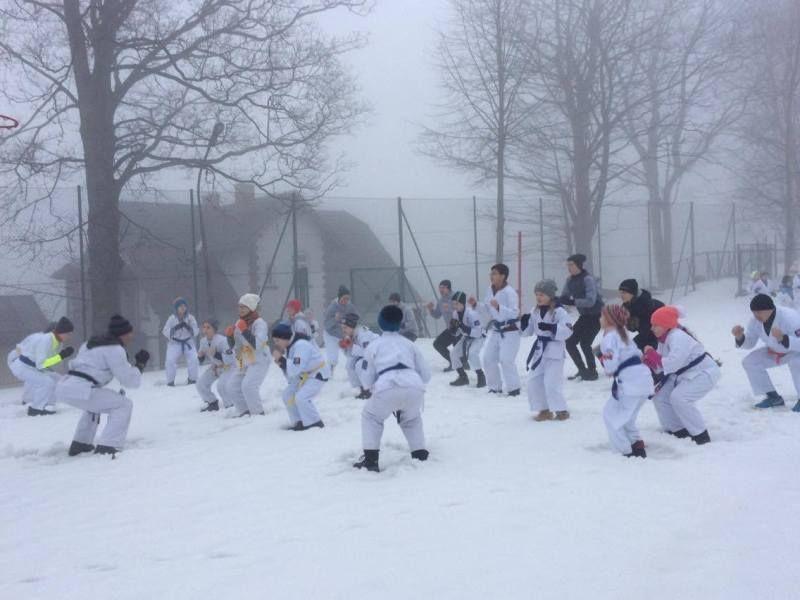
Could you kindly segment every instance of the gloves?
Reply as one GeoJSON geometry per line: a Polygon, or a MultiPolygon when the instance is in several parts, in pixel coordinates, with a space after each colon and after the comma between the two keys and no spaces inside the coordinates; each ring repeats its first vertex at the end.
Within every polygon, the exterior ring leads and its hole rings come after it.
{"type": "Polygon", "coordinates": [[[218,350],[213,356],[214,359],[221,362],[223,359],[222,355],[218,350]]]}
{"type": "Polygon", "coordinates": [[[149,360],[150,356],[149,352],[147,350],[141,349],[134,355],[135,365],[141,372],[143,372],[149,360]]]}
{"type": "Polygon", "coordinates": [[[571,296],[564,296],[560,298],[560,300],[561,304],[570,306],[574,306],[575,305],[575,301],[573,297],[571,296]]]}
{"type": "Polygon", "coordinates": [[[66,347],[62,349],[59,353],[60,358],[63,360],[73,355],[74,353],[74,348],[70,346],[71,347],[66,347]]]}
{"type": "Polygon", "coordinates": [[[538,325],[538,329],[542,331],[546,331],[548,332],[555,333],[557,328],[557,325],[553,323],[549,323],[539,322],[538,325]]]}
{"type": "Polygon", "coordinates": [[[246,321],[242,320],[244,319],[239,319],[236,323],[235,327],[241,332],[242,332],[246,331],[249,327],[249,326],[246,321]]]}
{"type": "Polygon", "coordinates": [[[654,372],[662,369],[662,361],[661,356],[655,349],[650,349],[644,353],[642,361],[647,366],[654,372]]]}
{"type": "Polygon", "coordinates": [[[206,357],[207,356],[203,353],[199,353],[198,356],[198,361],[200,365],[204,364],[206,357]]]}
{"type": "Polygon", "coordinates": [[[340,339],[338,344],[340,348],[346,350],[352,347],[353,343],[352,339],[348,337],[347,337],[340,339]]]}
{"type": "Polygon", "coordinates": [[[530,313],[529,313],[521,315],[520,324],[522,331],[524,331],[528,328],[531,316],[530,313]]]}

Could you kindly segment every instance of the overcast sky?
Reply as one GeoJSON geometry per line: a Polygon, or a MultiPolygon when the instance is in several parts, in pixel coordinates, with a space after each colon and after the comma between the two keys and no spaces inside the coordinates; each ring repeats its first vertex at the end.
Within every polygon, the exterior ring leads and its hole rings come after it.
{"type": "Polygon", "coordinates": [[[325,31],[335,32],[360,31],[370,36],[367,47],[350,55],[347,61],[352,65],[363,91],[362,95],[373,107],[372,116],[351,137],[339,140],[331,149],[337,153],[343,151],[356,165],[345,177],[347,184],[335,192],[336,195],[371,197],[375,196],[440,197],[469,196],[475,193],[466,177],[436,164],[415,152],[414,143],[419,132],[418,123],[428,120],[440,96],[433,60],[437,27],[447,20],[448,0],[377,0],[374,11],[366,18],[351,16],[343,10],[328,14],[320,20],[325,31]]]}

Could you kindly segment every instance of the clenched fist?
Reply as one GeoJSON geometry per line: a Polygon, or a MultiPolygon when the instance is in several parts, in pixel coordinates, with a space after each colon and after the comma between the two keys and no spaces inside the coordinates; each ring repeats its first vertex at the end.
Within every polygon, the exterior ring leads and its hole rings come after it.
{"type": "Polygon", "coordinates": [[[741,325],[737,325],[732,328],[731,334],[736,338],[740,338],[743,337],[745,332],[744,328],[741,325]]]}
{"type": "Polygon", "coordinates": [[[782,332],[782,330],[777,327],[773,327],[771,330],[771,334],[776,340],[781,341],[782,341],[784,336],[784,332],[782,332]]]}

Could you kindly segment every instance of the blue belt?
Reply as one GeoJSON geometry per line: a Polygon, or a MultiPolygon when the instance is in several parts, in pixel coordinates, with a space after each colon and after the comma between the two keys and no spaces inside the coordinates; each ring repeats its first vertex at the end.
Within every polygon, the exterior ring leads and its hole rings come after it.
{"type": "Polygon", "coordinates": [[[643,364],[640,356],[636,355],[627,359],[620,364],[617,369],[613,374],[612,395],[614,399],[618,399],[618,385],[617,378],[624,369],[637,365],[643,364]]]}

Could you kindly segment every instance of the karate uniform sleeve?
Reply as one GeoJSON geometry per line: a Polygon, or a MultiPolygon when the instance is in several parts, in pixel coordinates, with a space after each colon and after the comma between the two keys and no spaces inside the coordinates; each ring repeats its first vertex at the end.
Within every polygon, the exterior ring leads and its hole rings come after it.
{"type": "Polygon", "coordinates": [[[566,341],[572,334],[572,325],[567,311],[561,307],[555,309],[556,326],[557,325],[553,339],[557,341],[566,341]]]}
{"type": "Polygon", "coordinates": [[[619,366],[620,362],[619,340],[617,336],[612,333],[610,333],[603,336],[600,346],[601,352],[603,356],[601,363],[606,374],[613,375],[619,366]]]}
{"type": "Polygon", "coordinates": [[[192,338],[196,338],[199,333],[199,329],[198,324],[196,319],[193,315],[189,315],[187,322],[190,328],[191,328],[192,338]]]}
{"type": "Polygon", "coordinates": [[[106,360],[108,368],[123,387],[128,388],[139,388],[141,381],[141,371],[129,363],[124,349],[120,346],[110,346],[106,360]]]}
{"type": "Polygon", "coordinates": [[[784,334],[788,337],[789,343],[788,349],[793,352],[800,352],[800,325],[800,315],[791,309],[788,309],[784,314],[787,316],[784,334]]]}
{"type": "Polygon", "coordinates": [[[752,317],[746,326],[743,344],[737,347],[744,349],[751,349],[755,347],[759,339],[759,328],[763,328],[763,326],[759,321],[752,317]]]}
{"type": "Polygon", "coordinates": [[[415,344],[413,347],[415,363],[415,369],[424,383],[428,383],[431,378],[431,373],[428,365],[426,361],[418,347],[415,344]]]}
{"type": "Polygon", "coordinates": [[[576,308],[591,308],[597,303],[597,288],[595,279],[592,276],[588,275],[584,277],[585,295],[583,298],[574,298],[576,308]]]}
{"type": "Polygon", "coordinates": [[[696,342],[691,336],[676,328],[669,336],[667,347],[670,348],[668,352],[662,354],[662,364],[664,373],[668,375],[675,372],[689,363],[689,358],[692,348],[696,342]]]}
{"type": "Polygon", "coordinates": [[[172,337],[172,329],[177,323],[177,318],[172,314],[167,320],[162,330],[162,334],[170,341],[172,337]]]}

